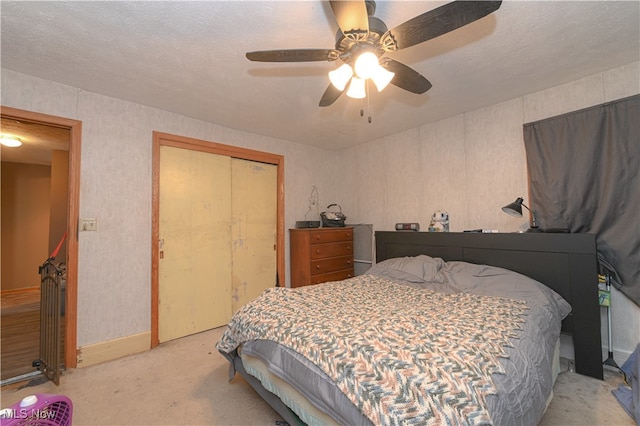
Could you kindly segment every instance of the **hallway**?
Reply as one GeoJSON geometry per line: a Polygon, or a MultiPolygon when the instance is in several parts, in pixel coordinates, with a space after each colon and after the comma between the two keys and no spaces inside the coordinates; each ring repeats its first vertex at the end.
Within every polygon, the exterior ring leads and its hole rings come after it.
{"type": "MultiPolygon", "coordinates": [[[[1,351],[0,355],[1,369],[0,379],[4,381],[11,378],[37,371],[32,365],[32,361],[39,359],[40,299],[40,288],[34,287],[25,289],[4,291],[1,296],[1,320],[0,339],[1,351]]],[[[61,354],[64,354],[64,315],[61,319],[61,354]]]]}

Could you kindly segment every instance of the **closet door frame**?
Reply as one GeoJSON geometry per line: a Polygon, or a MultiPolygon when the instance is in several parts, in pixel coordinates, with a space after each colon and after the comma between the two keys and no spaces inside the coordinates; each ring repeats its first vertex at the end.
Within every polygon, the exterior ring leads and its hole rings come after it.
{"type": "Polygon", "coordinates": [[[191,138],[153,131],[152,180],[152,242],[151,301],[151,349],[159,344],[158,314],[159,292],[159,198],[160,190],[159,183],[160,167],[160,146],[168,146],[199,151],[270,164],[277,166],[277,206],[276,241],[277,282],[284,287],[285,279],[284,211],[284,157],[280,155],[191,138]]]}

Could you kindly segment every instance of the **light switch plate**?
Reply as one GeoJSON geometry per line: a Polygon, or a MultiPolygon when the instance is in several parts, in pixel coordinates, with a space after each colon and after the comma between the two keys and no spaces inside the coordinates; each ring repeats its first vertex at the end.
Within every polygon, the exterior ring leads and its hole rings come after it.
{"type": "Polygon", "coordinates": [[[93,218],[82,218],[84,219],[80,219],[80,231],[97,231],[97,219],[93,218]]]}

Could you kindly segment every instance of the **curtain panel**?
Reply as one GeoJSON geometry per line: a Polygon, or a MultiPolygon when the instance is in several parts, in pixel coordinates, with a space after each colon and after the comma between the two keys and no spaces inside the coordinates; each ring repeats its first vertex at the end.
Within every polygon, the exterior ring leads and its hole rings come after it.
{"type": "Polygon", "coordinates": [[[574,233],[596,233],[600,271],[612,275],[612,284],[640,307],[640,94],[615,101],[524,125],[524,138],[529,178],[530,204],[542,229],[565,228],[574,233]]]}

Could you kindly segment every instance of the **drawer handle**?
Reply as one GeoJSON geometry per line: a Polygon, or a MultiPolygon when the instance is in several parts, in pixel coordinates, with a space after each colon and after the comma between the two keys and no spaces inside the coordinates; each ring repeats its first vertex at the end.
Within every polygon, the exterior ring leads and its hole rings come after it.
{"type": "Polygon", "coordinates": [[[320,265],[316,265],[316,269],[319,270],[320,270],[320,265]]]}
{"type": "Polygon", "coordinates": [[[318,234],[315,235],[316,240],[320,240],[321,236],[318,234]]]}
{"type": "Polygon", "coordinates": [[[320,254],[321,253],[320,249],[316,249],[316,254],[320,254]]]}
{"type": "Polygon", "coordinates": [[[347,260],[347,264],[351,265],[349,264],[351,264],[351,260],[347,260]]]}

